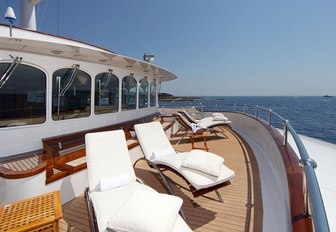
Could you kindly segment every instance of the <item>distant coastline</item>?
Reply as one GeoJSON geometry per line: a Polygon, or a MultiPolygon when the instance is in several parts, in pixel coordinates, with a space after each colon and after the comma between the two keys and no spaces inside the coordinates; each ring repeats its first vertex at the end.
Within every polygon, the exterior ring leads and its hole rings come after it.
{"type": "Polygon", "coordinates": [[[204,100],[209,100],[209,98],[203,97],[190,97],[182,96],[184,97],[176,96],[166,93],[159,93],[159,101],[187,101],[204,100]]]}

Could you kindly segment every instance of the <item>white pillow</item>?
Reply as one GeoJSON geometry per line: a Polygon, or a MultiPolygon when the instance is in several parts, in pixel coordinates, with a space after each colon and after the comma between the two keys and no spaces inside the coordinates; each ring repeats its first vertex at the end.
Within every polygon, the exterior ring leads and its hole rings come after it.
{"type": "Polygon", "coordinates": [[[218,177],[224,161],[224,158],[221,157],[213,153],[202,151],[204,150],[197,150],[195,149],[190,152],[186,157],[182,163],[182,167],[193,169],[203,172],[207,174],[212,175],[218,177]]]}
{"type": "Polygon", "coordinates": [[[195,134],[200,128],[201,130],[201,128],[200,124],[191,123],[193,133],[195,134]]]}
{"type": "Polygon", "coordinates": [[[218,116],[224,116],[224,114],[220,113],[213,113],[212,115],[213,117],[218,116]]]}
{"type": "Polygon", "coordinates": [[[119,187],[127,185],[131,182],[130,174],[129,173],[125,173],[120,175],[108,178],[101,178],[99,181],[100,191],[105,191],[113,189],[119,187]]]}
{"type": "Polygon", "coordinates": [[[133,192],[122,207],[108,220],[107,227],[115,231],[131,232],[155,232],[159,231],[166,232],[171,232],[173,229],[181,206],[183,202],[181,198],[165,194],[149,191],[143,191],[139,190],[133,192]]]}
{"type": "Polygon", "coordinates": [[[158,159],[164,157],[174,155],[176,154],[175,150],[171,147],[167,148],[166,148],[158,150],[152,152],[152,156],[149,158],[152,160],[158,159]]]}
{"type": "Polygon", "coordinates": [[[213,121],[228,121],[228,118],[224,116],[215,116],[214,118],[213,116],[213,121]]]}

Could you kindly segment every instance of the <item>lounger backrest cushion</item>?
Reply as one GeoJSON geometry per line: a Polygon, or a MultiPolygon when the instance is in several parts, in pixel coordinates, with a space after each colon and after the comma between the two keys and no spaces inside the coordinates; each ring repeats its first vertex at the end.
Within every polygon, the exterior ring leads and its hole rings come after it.
{"type": "Polygon", "coordinates": [[[134,127],[135,130],[140,144],[146,158],[150,159],[153,153],[153,152],[169,148],[173,149],[173,148],[168,139],[164,131],[160,122],[152,122],[148,123],[136,124],[134,127]]]}
{"type": "Polygon", "coordinates": [[[113,131],[101,132],[94,133],[90,133],[86,134],[85,138],[86,146],[86,152],[87,166],[88,178],[90,191],[99,191],[99,183],[100,179],[105,178],[111,178],[125,174],[129,174],[131,181],[135,181],[136,177],[134,171],[129,154],[128,148],[126,142],[125,135],[123,130],[117,130],[113,131]]]}
{"type": "Polygon", "coordinates": [[[194,123],[198,123],[197,122],[190,114],[185,111],[183,111],[179,112],[179,113],[188,118],[190,122],[194,123]]]}
{"type": "Polygon", "coordinates": [[[186,117],[179,113],[177,113],[178,117],[189,127],[191,128],[193,126],[191,124],[186,117]]]}

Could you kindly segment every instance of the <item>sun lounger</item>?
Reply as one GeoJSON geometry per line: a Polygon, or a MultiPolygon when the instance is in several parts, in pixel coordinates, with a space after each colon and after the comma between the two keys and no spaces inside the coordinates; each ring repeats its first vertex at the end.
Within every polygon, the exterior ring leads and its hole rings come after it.
{"type": "Polygon", "coordinates": [[[179,113],[185,117],[190,123],[200,124],[206,127],[209,127],[210,124],[218,121],[221,122],[225,122],[225,124],[230,124],[231,122],[228,118],[223,115],[225,114],[219,113],[213,113],[212,116],[203,118],[201,119],[196,119],[191,116],[188,112],[184,111],[178,111],[178,113],[179,113]]]}
{"type": "Polygon", "coordinates": [[[222,203],[223,201],[217,189],[227,184],[227,182],[235,176],[235,172],[223,164],[224,159],[213,153],[202,151],[204,150],[194,150],[177,154],[170,143],[161,125],[159,122],[151,122],[149,123],[138,124],[134,126],[140,145],[144,154],[145,158],[150,160],[159,167],[168,168],[183,177],[191,186],[191,190],[195,197],[214,190],[222,203]]]}
{"type": "Polygon", "coordinates": [[[185,117],[181,114],[176,112],[173,116],[177,122],[181,125],[181,127],[175,134],[182,130],[185,131],[185,135],[184,133],[181,138],[177,143],[177,144],[191,131],[194,133],[198,133],[198,131],[195,131],[195,127],[200,130],[199,134],[203,131],[208,131],[215,134],[217,137],[217,133],[221,133],[224,134],[224,132],[222,128],[220,129],[223,131],[216,130],[215,127],[226,126],[231,127],[228,125],[232,122],[231,121],[217,120],[211,121],[206,118],[204,119],[209,121],[203,121],[203,123],[195,123],[191,122],[185,117]]]}
{"type": "Polygon", "coordinates": [[[86,134],[86,146],[87,168],[89,186],[85,192],[91,217],[92,230],[97,231],[109,231],[113,230],[122,231],[192,231],[178,213],[182,203],[182,199],[177,197],[165,194],[160,194],[150,187],[138,182],[130,159],[124,133],[121,129],[116,131],[102,132],[86,134]]]}

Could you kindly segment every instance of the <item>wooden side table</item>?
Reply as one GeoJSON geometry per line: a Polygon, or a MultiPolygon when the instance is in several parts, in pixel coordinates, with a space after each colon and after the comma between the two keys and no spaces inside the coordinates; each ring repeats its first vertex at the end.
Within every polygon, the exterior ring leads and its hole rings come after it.
{"type": "Polygon", "coordinates": [[[59,191],[49,193],[45,194],[39,196],[5,205],[0,207],[0,232],[9,231],[59,231],[59,221],[62,217],[62,211],[60,201],[60,195],[59,191]]]}
{"type": "Polygon", "coordinates": [[[207,145],[206,138],[206,136],[210,133],[208,132],[202,131],[204,132],[193,134],[195,133],[190,132],[189,135],[191,141],[192,147],[192,149],[200,149],[208,151],[209,149],[207,145]],[[196,148],[194,143],[194,139],[197,138],[202,138],[203,140],[203,148],[196,148]]]}

